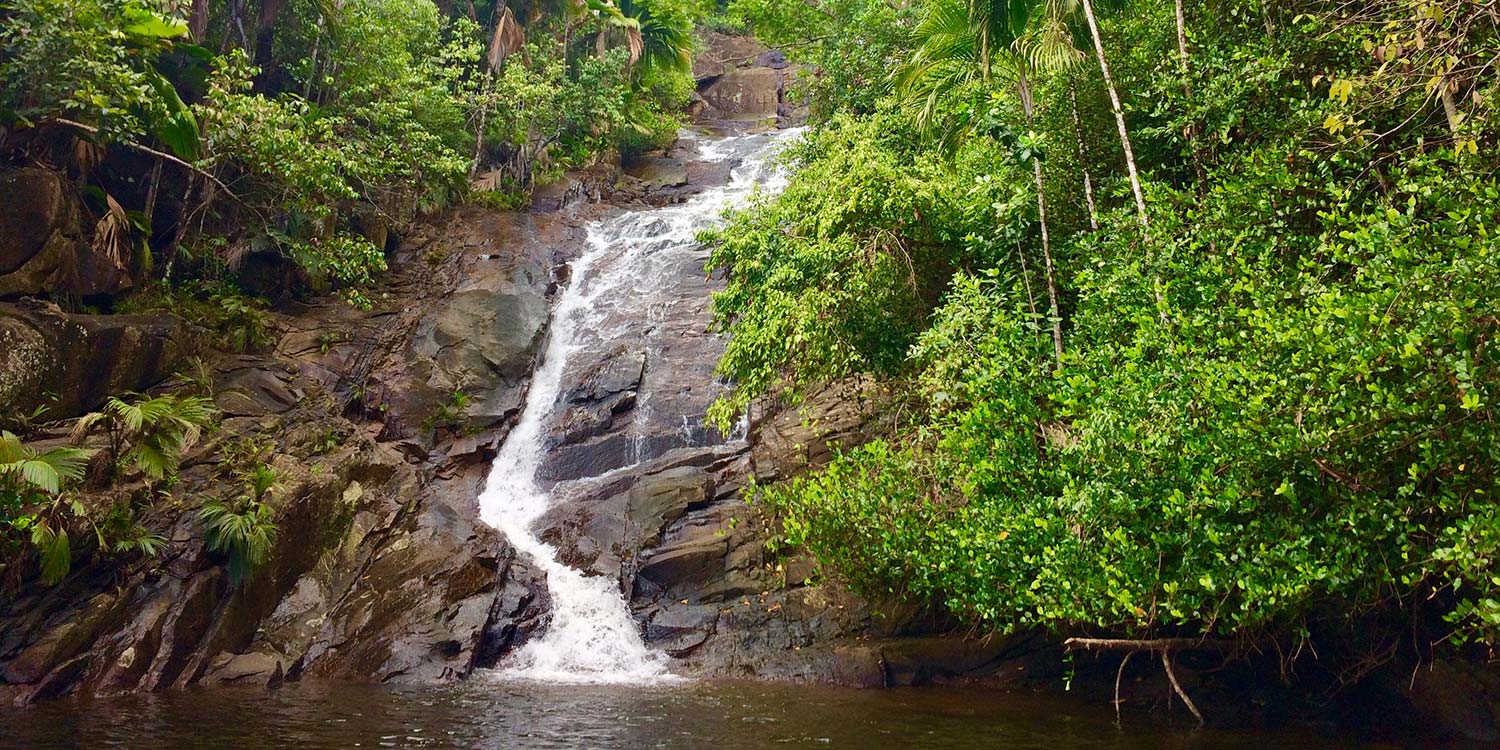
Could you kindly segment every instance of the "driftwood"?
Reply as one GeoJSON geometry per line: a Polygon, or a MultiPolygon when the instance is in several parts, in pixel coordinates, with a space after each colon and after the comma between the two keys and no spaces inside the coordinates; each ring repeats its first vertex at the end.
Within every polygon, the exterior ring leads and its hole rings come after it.
{"type": "Polygon", "coordinates": [[[1121,708],[1120,688],[1124,670],[1131,656],[1140,651],[1157,652],[1174,693],[1179,697],[1202,727],[1205,723],[1204,716],[1182,687],[1175,673],[1171,656],[1173,650],[1197,650],[1228,651],[1234,648],[1233,642],[1191,638],[1168,638],[1137,640],[1124,639],[1070,638],[1063,643],[1067,650],[1089,650],[1094,651],[1123,650],[1127,652],[1121,663],[1116,677],[1114,702],[1118,722],[1121,708]]]}

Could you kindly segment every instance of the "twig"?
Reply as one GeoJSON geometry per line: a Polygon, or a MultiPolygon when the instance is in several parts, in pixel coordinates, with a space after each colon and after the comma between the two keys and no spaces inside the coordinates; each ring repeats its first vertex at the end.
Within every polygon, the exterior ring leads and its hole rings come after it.
{"type": "Polygon", "coordinates": [[[1121,709],[1122,701],[1120,697],[1120,689],[1123,673],[1130,659],[1137,652],[1132,650],[1127,652],[1120,664],[1115,681],[1114,696],[1114,705],[1116,712],[1116,723],[1119,724],[1121,720],[1121,709]]]}

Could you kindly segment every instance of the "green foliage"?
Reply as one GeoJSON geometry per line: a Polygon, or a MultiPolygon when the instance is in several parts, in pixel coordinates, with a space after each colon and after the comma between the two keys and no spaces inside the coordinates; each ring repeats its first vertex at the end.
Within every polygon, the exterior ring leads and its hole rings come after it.
{"type": "Polygon", "coordinates": [[[819,72],[803,80],[810,97],[815,121],[821,121],[840,111],[866,113],[875,111],[882,97],[890,91],[889,71],[892,63],[908,45],[915,4],[894,4],[876,0],[851,0],[832,3],[782,2],[778,0],[729,0],[726,13],[733,22],[753,29],[757,37],[773,46],[783,47],[790,56],[819,72]]]}
{"type": "MultiPolygon", "coordinates": [[[[226,351],[245,353],[261,351],[274,341],[274,328],[263,301],[246,295],[230,284],[191,281],[178,285],[162,282],[149,286],[117,304],[115,310],[120,313],[169,312],[210,330],[215,334],[210,343],[226,351]]],[[[195,379],[201,381],[200,373],[193,373],[195,379]]]]}
{"type": "Polygon", "coordinates": [[[31,493],[58,494],[66,482],[82,480],[89,453],[76,448],[57,447],[42,451],[24,445],[16,435],[8,431],[0,431],[0,489],[7,507],[17,507],[26,501],[25,496],[31,493]]]}
{"type": "Polygon", "coordinates": [[[462,421],[472,397],[468,394],[461,390],[456,390],[451,393],[448,401],[442,404],[425,420],[424,425],[425,429],[448,428],[457,428],[462,421]]]}
{"type": "Polygon", "coordinates": [[[734,332],[718,370],[735,381],[736,389],[713,406],[709,414],[723,429],[734,422],[753,397],[768,393],[795,402],[805,386],[863,372],[893,374],[903,367],[907,350],[922,329],[942,287],[960,261],[968,238],[992,217],[984,201],[994,199],[995,181],[977,181],[977,173],[998,166],[988,143],[970,150],[961,164],[923,151],[895,113],[888,111],[879,116],[858,120],[842,116],[786,155],[799,171],[780,196],[731,215],[726,226],[703,237],[714,247],[710,265],[732,269],[726,289],[714,295],[715,326],[734,332]],[[984,208],[976,212],[963,204],[971,199],[984,208]]]}
{"type": "Polygon", "coordinates": [[[0,31],[0,121],[32,123],[55,117],[69,118],[99,129],[102,139],[134,141],[152,134],[178,154],[191,157],[197,152],[197,132],[191,113],[157,67],[161,55],[180,47],[187,27],[141,0],[9,0],[0,6],[5,22],[0,31]]]}
{"type": "Polygon", "coordinates": [[[227,556],[226,570],[231,586],[238,586],[245,582],[253,571],[264,562],[277,535],[274,509],[259,500],[251,500],[247,494],[232,502],[213,500],[205,503],[199,511],[199,517],[204,526],[208,549],[227,556]]]}
{"type": "Polygon", "coordinates": [[[4,587],[14,586],[25,559],[34,557],[43,582],[51,586],[62,580],[72,568],[78,541],[92,542],[100,553],[157,555],[165,544],[165,538],[137,524],[129,501],[115,502],[103,508],[87,507],[75,492],[75,486],[84,479],[91,451],[59,446],[41,450],[25,445],[10,432],[0,432],[0,570],[5,570],[4,587]]]}
{"type": "Polygon", "coordinates": [[[208,549],[226,556],[226,573],[232,586],[240,586],[265,560],[278,534],[275,509],[269,503],[277,481],[277,472],[267,463],[273,447],[270,443],[240,436],[227,442],[224,449],[224,474],[228,480],[239,486],[240,493],[204,502],[197,515],[204,525],[208,549]]]}
{"type": "MultiPolygon", "coordinates": [[[[714,302],[719,325],[733,336],[720,368],[737,386],[712,414],[723,421],[762,395],[793,402],[824,382],[853,375],[883,377],[898,395],[890,433],[842,452],[825,470],[756,491],[781,516],[787,542],[804,545],[853,587],[936,602],[988,628],[1293,639],[1328,637],[1369,613],[1404,609],[1447,618],[1451,640],[1495,644],[1500,635],[1500,580],[1493,575],[1500,524],[1495,495],[1500,443],[1493,412],[1500,390],[1494,346],[1500,185],[1495,176],[1492,76],[1454,72],[1489,55],[1498,39],[1478,10],[1453,4],[1368,3],[1355,18],[1305,3],[1280,15],[1237,1],[1189,9],[1189,73],[1180,68],[1171,6],[1147,6],[1104,20],[1107,51],[1125,106],[1149,209],[1144,228],[1120,179],[1126,164],[1102,83],[1086,65],[1031,72],[1035,124],[1024,132],[1015,72],[1000,64],[985,74],[973,8],[932,0],[916,7],[924,25],[892,52],[905,100],[875,104],[834,96],[835,113],[792,156],[797,172],[784,198],[762,202],[710,238],[730,285],[714,302]],[[1065,342],[1060,368],[1052,363],[1029,160],[1046,160],[1044,182],[1065,342]],[[1086,177],[1100,205],[1097,232],[1080,204],[1086,177]],[[942,11],[951,11],[952,35],[938,34],[942,11]],[[928,138],[956,125],[964,138],[928,138]],[[902,288],[903,274],[929,283],[902,288]]],[[[1013,34],[1024,66],[1054,56],[1030,31],[1013,34]]],[[[1033,22],[1066,23],[1040,5],[1025,10],[1033,22]]],[[[1370,633],[1371,643],[1414,636],[1370,633]]]]}

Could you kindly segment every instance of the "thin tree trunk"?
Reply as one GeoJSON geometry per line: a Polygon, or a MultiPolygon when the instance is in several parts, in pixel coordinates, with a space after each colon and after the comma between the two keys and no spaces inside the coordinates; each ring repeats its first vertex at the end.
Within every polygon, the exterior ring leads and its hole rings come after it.
{"type": "Polygon", "coordinates": [[[487,69],[481,97],[481,107],[479,121],[476,130],[476,141],[469,175],[471,179],[477,174],[480,164],[484,139],[484,133],[487,121],[488,107],[485,103],[488,96],[493,76],[487,69]]]}
{"type": "Polygon", "coordinates": [[[316,35],[310,58],[308,79],[305,83],[303,96],[303,100],[309,100],[314,80],[318,78],[317,74],[319,54],[324,27],[324,20],[320,10],[316,27],[316,35]]]}
{"type": "Polygon", "coordinates": [[[158,159],[153,166],[148,178],[149,182],[145,204],[142,212],[148,243],[154,236],[154,211],[157,202],[164,162],[158,159]]]}
{"type": "MultiPolygon", "coordinates": [[[[1055,369],[1060,370],[1062,366],[1063,349],[1060,312],[1055,278],[1054,265],[1050,248],[1050,241],[1046,210],[1043,174],[1040,160],[1033,153],[1032,158],[1034,185],[1040,226],[1045,276],[1049,299],[1049,315],[1051,323],[1055,360],[1055,369]]],[[[1033,123],[1033,100],[1023,64],[1018,64],[1017,68],[1019,93],[1028,127],[1033,123]]]]}
{"type": "MultiPolygon", "coordinates": [[[[1175,18],[1180,71],[1183,77],[1183,87],[1186,98],[1191,102],[1192,90],[1190,79],[1190,63],[1185,24],[1185,13],[1183,0],[1175,0],[1175,18]]],[[[1183,135],[1189,146],[1190,158],[1198,186],[1200,197],[1206,186],[1206,176],[1199,157],[1201,152],[1198,141],[1196,122],[1190,122],[1184,126],[1183,135]]]]}
{"type": "Polygon", "coordinates": [[[1033,171],[1041,231],[1046,281],[1049,299],[1050,313],[1056,369],[1060,370],[1062,366],[1063,347],[1057,289],[1055,281],[1053,260],[1051,255],[1043,187],[1042,168],[1039,159],[1033,157],[1033,171]]]}
{"type": "Polygon", "coordinates": [[[1097,61],[1109,95],[1118,131],[1126,162],[1127,170],[1138,214],[1138,219],[1143,228],[1149,228],[1149,221],[1135,159],[1123,113],[1122,104],[1109,69],[1101,36],[1091,0],[1082,0],[1082,4],[1095,49],[1097,61]]]}
{"type": "Polygon", "coordinates": [[[1019,238],[1016,242],[1016,248],[1028,302],[1028,309],[1034,318],[1037,314],[1036,304],[1029,273],[1029,268],[1019,238]]]}
{"type": "Polygon", "coordinates": [[[1069,83],[1069,91],[1072,119],[1075,131],[1075,143],[1081,171],[1091,230],[1097,231],[1099,227],[1096,204],[1093,193],[1090,172],[1088,168],[1083,134],[1076,96],[1076,84],[1070,76],[1069,83]]]}
{"type": "Polygon", "coordinates": [[[189,27],[190,39],[197,44],[203,44],[208,20],[207,0],[192,0],[189,13],[189,27]]]}

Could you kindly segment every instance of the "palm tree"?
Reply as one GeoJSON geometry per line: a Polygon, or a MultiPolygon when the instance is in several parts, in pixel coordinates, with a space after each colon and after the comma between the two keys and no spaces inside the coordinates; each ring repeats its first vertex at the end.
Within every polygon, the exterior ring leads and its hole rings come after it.
{"type": "MultiPolygon", "coordinates": [[[[928,5],[916,32],[920,44],[912,58],[898,73],[898,80],[919,125],[930,129],[936,125],[941,105],[956,98],[971,98],[970,106],[957,108],[963,114],[947,122],[942,141],[950,146],[972,134],[979,126],[977,98],[984,95],[993,74],[996,51],[1002,53],[1013,71],[1024,118],[1029,127],[1034,121],[1035,103],[1028,73],[1034,60],[1050,66],[1054,60],[1050,23],[1043,19],[1034,30],[1034,48],[1047,54],[1026,54],[1027,25],[1032,20],[1031,7],[1026,0],[969,0],[966,7],[953,0],[935,0],[928,5]]],[[[1060,311],[1050,241],[1042,166],[1038,153],[1026,151],[1031,164],[1041,237],[1056,367],[1060,368],[1063,354],[1060,311]]]]}
{"type": "Polygon", "coordinates": [[[670,7],[654,7],[652,0],[619,0],[619,10],[623,17],[636,20],[636,28],[630,31],[632,48],[640,50],[632,55],[641,70],[667,70],[685,73],[691,71],[693,43],[691,19],[673,11],[670,7]]]}
{"type": "Polygon", "coordinates": [[[65,483],[82,479],[85,471],[90,453],[85,450],[68,447],[58,447],[42,452],[24,445],[16,435],[8,431],[0,431],[0,493],[11,492],[20,493],[37,491],[52,495],[59,493],[65,483]]]}
{"type": "Polygon", "coordinates": [[[184,451],[195,445],[202,429],[212,422],[217,412],[207,398],[168,394],[152,398],[138,397],[129,402],[116,397],[110,397],[102,411],[89,414],[81,418],[74,427],[71,437],[75,444],[80,443],[96,429],[103,427],[109,439],[108,455],[110,462],[106,468],[112,475],[118,463],[132,465],[149,479],[158,481],[174,476],[184,451]]]}

